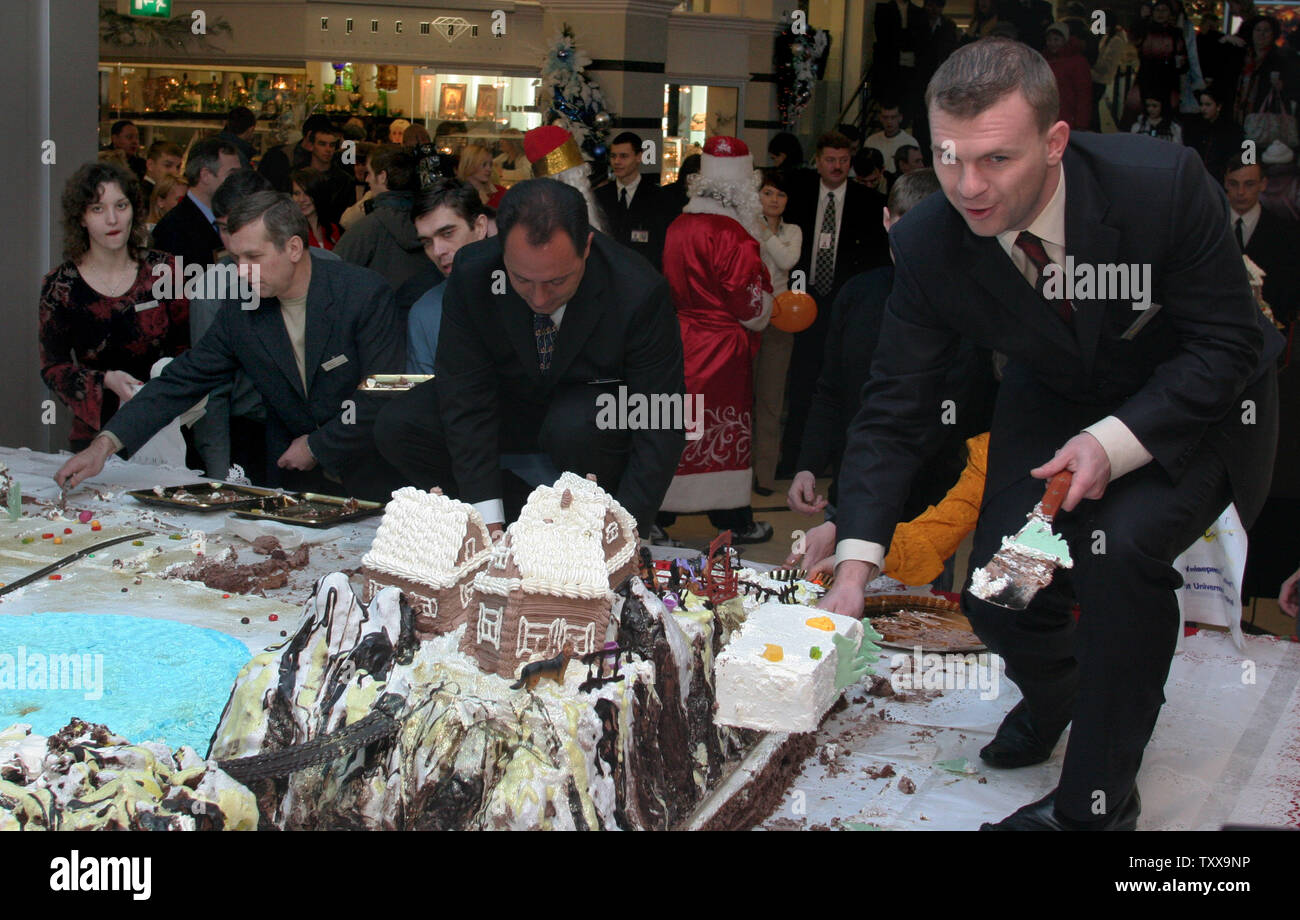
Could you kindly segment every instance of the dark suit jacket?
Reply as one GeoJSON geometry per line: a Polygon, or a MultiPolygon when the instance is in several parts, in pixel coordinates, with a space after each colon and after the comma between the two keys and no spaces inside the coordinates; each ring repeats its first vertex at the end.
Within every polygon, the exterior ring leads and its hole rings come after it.
{"type": "Polygon", "coordinates": [[[153,239],[155,247],[184,258],[184,262],[205,265],[215,264],[215,253],[223,248],[219,233],[195,203],[186,195],[175,207],[164,216],[154,228],[153,239]]]}
{"type": "Polygon", "coordinates": [[[405,366],[405,326],[396,313],[391,289],[380,275],[339,260],[313,260],[307,305],[305,360],[308,389],[304,391],[277,298],[263,299],[256,310],[243,310],[239,304],[224,305],[201,340],[174,361],[113,416],[106,427],[120,438],[127,449],[135,450],[175,417],[216,387],[230,383],[241,368],[262,397],[268,412],[267,454],[274,460],[297,437],[308,433],[310,450],[326,470],[337,474],[373,457],[372,422],[382,404],[376,396],[356,393],[356,387],[369,373],[400,372],[405,366]],[[323,366],[341,356],[347,359],[326,370],[323,366]]]}
{"type": "Polygon", "coordinates": [[[1259,220],[1244,252],[1266,273],[1263,289],[1263,298],[1270,306],[1278,320],[1290,324],[1296,319],[1300,304],[1300,225],[1277,215],[1263,207],[1259,220]]]}
{"type": "MultiPolygon", "coordinates": [[[[493,293],[495,273],[504,272],[500,236],[471,244],[458,251],[446,288],[435,367],[440,412],[462,501],[473,503],[503,496],[499,460],[503,441],[519,450],[536,449],[542,420],[559,387],[591,387],[594,421],[596,380],[621,380],[630,393],[679,394],[685,391],[682,344],[666,281],[645,262],[602,234],[595,233],[581,286],[567,305],[557,334],[552,368],[543,376],[538,367],[532,311],[507,283],[503,293],[493,293]]],[[[630,433],[630,459],[615,496],[644,527],[652,522],[677,466],[685,440],[682,430],[639,430],[630,433]]]]}
{"type": "Polygon", "coordinates": [[[655,185],[651,176],[641,176],[626,216],[618,201],[619,188],[617,182],[612,181],[594,191],[595,196],[607,219],[611,236],[618,242],[629,247],[643,256],[658,270],[662,270],[662,259],[667,223],[678,215],[668,213],[672,205],[659,186],[655,185]],[[646,237],[644,241],[633,240],[633,232],[646,237]]]}
{"type": "Polygon", "coordinates": [[[1267,490],[1276,434],[1276,379],[1271,366],[1283,343],[1253,303],[1239,251],[1228,229],[1226,199],[1190,149],[1133,135],[1072,133],[1065,157],[1067,251],[1079,264],[1150,264],[1156,314],[1134,310],[1131,300],[1077,300],[1073,329],[1027,284],[994,237],[976,237],[944,196],[934,195],[914,208],[891,232],[897,273],[879,338],[891,347],[877,351],[861,409],[849,432],[839,512],[840,536],[888,545],[924,439],[940,418],[945,365],[962,338],[1010,357],[993,424],[986,498],[1022,477],[1082,428],[1112,414],[1119,418],[1176,482],[1194,453],[1206,446],[1224,458],[1237,507],[1246,522],[1257,514],[1267,490]],[[1243,397],[1255,400],[1254,424],[1244,422],[1243,397]],[[1147,324],[1127,340],[1124,334],[1140,316],[1147,324]],[[1004,469],[1008,481],[998,481],[993,467],[1004,469]]]}
{"type": "MultiPolygon", "coordinates": [[[[834,477],[829,493],[830,504],[838,504],[840,469],[847,431],[860,406],[863,386],[869,376],[871,360],[877,349],[886,303],[892,287],[894,271],[891,266],[872,269],[849,279],[836,298],[832,308],[823,363],[805,425],[797,470],[821,470],[831,463],[834,477]]],[[[959,476],[964,465],[963,446],[966,439],[988,430],[995,384],[991,354],[963,342],[946,376],[945,391],[959,405],[955,424],[938,427],[926,452],[930,458],[914,480],[907,502],[903,505],[902,520],[910,520],[941,499],[959,476]]]]}
{"type": "MultiPolygon", "coordinates": [[[[820,305],[827,316],[834,297],[848,279],[868,269],[889,264],[888,239],[882,225],[882,209],[885,204],[884,195],[850,180],[846,180],[847,189],[837,242],[833,284],[828,302],[820,305]]],[[[812,290],[812,265],[821,217],[817,210],[821,179],[815,171],[805,170],[799,173],[790,197],[785,219],[799,225],[803,236],[801,255],[795,269],[804,271],[808,289],[812,290]]]]}
{"type": "Polygon", "coordinates": [[[893,0],[875,3],[873,18],[875,38],[873,49],[872,75],[876,93],[899,90],[896,82],[900,76],[900,51],[919,52],[927,17],[922,6],[909,2],[906,23],[893,0]]]}

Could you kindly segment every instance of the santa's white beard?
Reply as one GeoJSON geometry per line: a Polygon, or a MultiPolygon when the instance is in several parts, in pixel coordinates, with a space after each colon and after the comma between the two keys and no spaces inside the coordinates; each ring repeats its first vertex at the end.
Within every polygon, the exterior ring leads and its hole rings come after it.
{"type": "Polygon", "coordinates": [[[607,235],[609,232],[602,212],[594,196],[588,176],[588,165],[584,163],[570,168],[548,177],[576,189],[582,194],[587,206],[589,222],[594,229],[607,235]]]}

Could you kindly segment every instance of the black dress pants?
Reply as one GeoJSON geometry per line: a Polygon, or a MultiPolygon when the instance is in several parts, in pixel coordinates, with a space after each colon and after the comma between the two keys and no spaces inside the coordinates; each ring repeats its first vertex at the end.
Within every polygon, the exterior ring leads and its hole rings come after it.
{"type": "MultiPolygon", "coordinates": [[[[628,431],[604,430],[596,426],[598,387],[579,385],[557,388],[538,426],[536,421],[503,416],[500,426],[499,449],[501,453],[547,453],[556,469],[583,475],[595,473],[599,486],[616,495],[630,456],[630,435],[628,431]]],[[[393,399],[380,413],[376,421],[375,439],[381,453],[410,483],[423,490],[437,485],[449,496],[462,499],[440,414],[436,381],[429,381],[393,399]]],[[[518,477],[502,471],[506,523],[516,518],[530,490],[518,477]]],[[[628,509],[638,522],[651,523],[655,509],[628,509]]],[[[474,503],[492,496],[473,496],[463,499],[474,503]]]]}
{"type": "MultiPolygon", "coordinates": [[[[1207,529],[1231,500],[1226,468],[1220,457],[1203,444],[1196,448],[1177,483],[1154,461],[1111,482],[1101,500],[1083,502],[1071,513],[1058,514],[1056,529],[1068,540],[1075,567],[1057,572],[1053,582],[1036,596],[1026,611],[1015,612],[991,605],[964,591],[961,604],[979,637],[1005,661],[1007,676],[1020,688],[1034,723],[1041,732],[1054,734],[1073,722],[1056,797],[1056,807],[1068,818],[1087,822],[1106,817],[1108,807],[1119,804],[1133,784],[1160,709],[1180,621],[1175,593],[1183,581],[1171,562],[1207,529]],[[1082,611],[1077,623],[1070,612],[1076,599],[1082,611]]],[[[1044,419],[1030,406],[1029,423],[1013,421],[1016,413],[1000,403],[990,446],[989,482],[994,492],[986,489],[970,561],[971,569],[984,565],[998,549],[1003,536],[1016,533],[1044,491],[1046,482],[1029,477],[1028,470],[1046,461],[1068,438],[1071,425],[1035,425],[1044,419]]]]}

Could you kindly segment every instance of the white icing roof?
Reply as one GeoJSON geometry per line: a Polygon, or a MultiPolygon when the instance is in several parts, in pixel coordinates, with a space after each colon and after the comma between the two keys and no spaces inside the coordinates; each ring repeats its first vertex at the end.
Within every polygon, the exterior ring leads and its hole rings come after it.
{"type": "Polygon", "coordinates": [[[605,520],[608,496],[590,481],[566,473],[554,487],[541,486],[534,490],[521,512],[519,519],[510,526],[510,550],[525,586],[531,590],[544,590],[550,593],[571,593],[560,588],[584,588],[608,591],[608,573],[603,545],[605,520]],[[562,507],[566,491],[570,497],[569,507],[562,507]],[[579,481],[590,488],[575,486],[579,481]]]}
{"type": "Polygon", "coordinates": [[[412,579],[436,587],[448,587],[460,578],[466,570],[477,566],[490,552],[491,544],[483,519],[472,506],[440,494],[425,492],[412,487],[405,487],[393,492],[369,552],[362,559],[363,564],[377,570],[412,579]],[[458,566],[457,559],[467,538],[474,540],[473,554],[467,562],[458,566]]]}

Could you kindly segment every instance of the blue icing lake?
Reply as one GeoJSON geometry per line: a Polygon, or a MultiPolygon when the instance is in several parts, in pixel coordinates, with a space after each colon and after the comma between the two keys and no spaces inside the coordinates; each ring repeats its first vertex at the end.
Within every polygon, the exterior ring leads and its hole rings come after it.
{"type": "Polygon", "coordinates": [[[33,732],[44,735],[56,733],[73,717],[104,725],[133,742],[160,741],[174,748],[187,744],[204,756],[237,674],[252,655],[242,642],[221,632],[163,619],[108,614],[46,613],[27,616],[0,616],[0,729],[18,722],[31,723],[33,732]]]}

